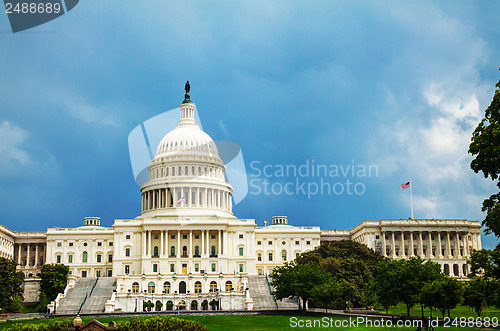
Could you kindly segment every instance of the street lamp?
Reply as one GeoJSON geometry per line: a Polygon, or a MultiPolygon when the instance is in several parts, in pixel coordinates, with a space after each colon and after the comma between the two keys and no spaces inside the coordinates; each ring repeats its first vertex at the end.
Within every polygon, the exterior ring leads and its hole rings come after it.
{"type": "Polygon", "coordinates": [[[81,326],[83,321],[82,320],[78,314],[73,321],[73,325],[77,331],[78,330],[81,326]]]}

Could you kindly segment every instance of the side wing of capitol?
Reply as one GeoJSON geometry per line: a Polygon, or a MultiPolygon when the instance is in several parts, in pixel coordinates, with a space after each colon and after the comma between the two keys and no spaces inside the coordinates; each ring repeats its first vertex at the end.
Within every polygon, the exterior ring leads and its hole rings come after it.
{"type": "MultiPolygon", "coordinates": [[[[144,302],[151,302],[156,310],[177,309],[263,309],[257,286],[263,286],[269,290],[265,276],[274,268],[294,259],[302,253],[313,249],[323,243],[341,240],[353,240],[364,244],[375,251],[392,258],[406,258],[417,255],[440,263],[445,273],[457,277],[465,277],[468,272],[467,260],[473,250],[481,249],[480,222],[466,220],[418,219],[365,221],[351,230],[322,230],[318,227],[302,227],[290,225],[286,216],[274,216],[270,226],[257,227],[254,219],[237,219],[232,212],[232,187],[225,179],[225,168],[214,142],[194,121],[195,106],[186,92],[184,103],[180,107],[180,120],[178,125],[162,139],[149,166],[149,180],[141,188],[141,214],[134,219],[116,219],[112,227],[102,227],[98,217],[86,217],[83,226],[75,228],[50,228],[45,232],[14,232],[0,225],[0,255],[15,260],[29,281],[36,282],[41,266],[46,263],[63,263],[71,268],[67,289],[49,306],[53,310],[64,310],[65,298],[85,280],[90,280],[95,288],[103,279],[110,279],[114,290],[105,301],[102,311],[142,311],[144,302]]],[[[36,301],[36,294],[31,294],[29,301],[36,301]]]]}

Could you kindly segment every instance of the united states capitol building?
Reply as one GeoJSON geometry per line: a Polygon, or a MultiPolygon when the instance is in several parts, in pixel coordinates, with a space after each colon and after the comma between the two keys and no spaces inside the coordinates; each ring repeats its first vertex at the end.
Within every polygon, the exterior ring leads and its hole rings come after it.
{"type": "MultiPolygon", "coordinates": [[[[26,275],[26,285],[31,281],[35,284],[42,265],[46,263],[62,263],[69,266],[70,274],[67,289],[48,307],[53,311],[63,311],[72,304],[69,299],[79,286],[98,291],[99,285],[108,290],[95,309],[99,311],[142,311],[144,302],[152,302],[155,310],[178,309],[211,309],[208,305],[217,302],[216,309],[264,309],[265,301],[255,289],[263,283],[271,270],[324,243],[342,240],[354,240],[388,257],[397,259],[418,256],[438,262],[448,275],[464,278],[468,272],[467,260],[473,250],[481,249],[480,222],[461,219],[389,219],[364,221],[350,230],[324,230],[314,226],[296,226],[301,220],[290,220],[285,216],[275,216],[269,225],[258,227],[253,219],[238,219],[232,212],[232,187],[225,179],[226,168],[212,138],[195,123],[195,107],[187,91],[184,102],[180,106],[180,120],[176,128],[163,137],[148,168],[150,178],[140,189],[141,214],[133,219],[117,219],[111,227],[101,226],[99,217],[86,217],[82,226],[75,228],[50,228],[45,232],[15,232],[0,225],[0,255],[15,260],[26,275]]],[[[36,295],[26,287],[25,296],[27,301],[37,301],[36,295]]]]}

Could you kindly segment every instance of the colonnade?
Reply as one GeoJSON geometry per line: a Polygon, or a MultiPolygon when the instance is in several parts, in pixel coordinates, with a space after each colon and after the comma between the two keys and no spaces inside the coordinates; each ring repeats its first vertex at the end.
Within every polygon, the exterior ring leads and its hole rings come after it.
{"type": "Polygon", "coordinates": [[[232,209],[231,193],[227,191],[217,189],[193,187],[176,187],[174,188],[162,188],[149,190],[142,193],[141,208],[142,212],[155,209],[170,208],[195,207],[204,208],[221,209],[231,211],[232,209]]]}
{"type": "Polygon", "coordinates": [[[45,243],[19,243],[14,245],[18,246],[15,250],[17,250],[16,262],[22,266],[39,266],[43,265],[44,261],[39,262],[39,257],[45,253],[45,243]],[[23,255],[23,248],[26,248],[26,254],[25,256],[26,260],[22,259],[23,255]],[[34,245],[35,248],[34,255],[31,255],[32,254],[31,249],[34,245]],[[33,257],[34,256],[34,263],[33,261],[33,257]]]}

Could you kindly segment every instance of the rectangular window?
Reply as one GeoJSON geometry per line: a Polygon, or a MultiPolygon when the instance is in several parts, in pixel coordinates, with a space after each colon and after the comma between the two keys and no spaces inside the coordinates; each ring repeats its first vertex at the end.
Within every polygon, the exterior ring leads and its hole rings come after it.
{"type": "Polygon", "coordinates": [[[73,246],[73,242],[70,242],[69,245],[71,248],[73,246]]]}
{"type": "Polygon", "coordinates": [[[195,239],[199,239],[199,235],[197,233],[195,236],[195,239]]]}
{"type": "Polygon", "coordinates": [[[310,245],[310,241],[306,241],[306,245],[310,245]]]}
{"type": "Polygon", "coordinates": [[[112,269],[108,269],[107,271],[107,275],[108,277],[112,277],[112,269]]]}
{"type": "Polygon", "coordinates": [[[295,241],[295,245],[300,245],[300,241],[296,240],[298,241],[295,241]]]}
{"type": "Polygon", "coordinates": [[[130,235],[126,235],[126,239],[130,239],[130,235]]]}
{"type": "Polygon", "coordinates": [[[300,253],[296,253],[296,257],[297,259],[300,255],[300,253]]]}
{"type": "Polygon", "coordinates": [[[69,255],[68,258],[68,263],[73,263],[73,255],[69,255]]]}
{"type": "Polygon", "coordinates": [[[62,245],[61,241],[60,243],[59,241],[57,244],[57,247],[61,247],[62,245]]]}
{"type": "Polygon", "coordinates": [[[154,235],[154,237],[153,235],[154,239],[159,239],[159,235],[154,235]]]}
{"type": "Polygon", "coordinates": [[[158,265],[157,264],[153,264],[153,271],[154,273],[158,272],[158,265]]]}
{"type": "Polygon", "coordinates": [[[258,257],[257,255],[258,261],[262,261],[262,254],[260,253],[258,253],[258,257]]]}
{"type": "Polygon", "coordinates": [[[98,246],[102,246],[102,242],[98,242],[98,246]]]}
{"type": "Polygon", "coordinates": [[[87,271],[82,271],[82,276],[83,278],[87,277],[87,271]]]}
{"type": "Polygon", "coordinates": [[[216,264],[214,263],[213,262],[211,266],[212,272],[215,272],[216,270],[216,264]]]}
{"type": "Polygon", "coordinates": [[[130,272],[130,266],[129,265],[125,265],[125,274],[127,274],[127,276],[130,272]]]}
{"type": "Polygon", "coordinates": [[[108,262],[111,262],[109,263],[113,262],[113,256],[114,255],[110,254],[108,256],[108,262]]]}
{"type": "Polygon", "coordinates": [[[244,272],[244,265],[243,264],[239,264],[239,272],[244,272]]]}
{"type": "Polygon", "coordinates": [[[113,242],[109,242],[109,246],[113,246],[113,242]]]}
{"type": "Polygon", "coordinates": [[[268,245],[272,245],[272,241],[268,241],[268,245]]]}
{"type": "Polygon", "coordinates": [[[243,247],[239,247],[239,256],[243,256],[243,247]]]}
{"type": "Polygon", "coordinates": [[[61,255],[57,255],[56,258],[56,263],[61,263],[61,255]]]}
{"type": "Polygon", "coordinates": [[[170,264],[170,272],[175,272],[175,264],[170,264]]]}
{"type": "Polygon", "coordinates": [[[125,252],[125,256],[128,257],[130,256],[130,248],[126,248],[125,252]]]}
{"type": "Polygon", "coordinates": [[[269,261],[273,261],[273,253],[269,253],[269,261]]]}
{"type": "Polygon", "coordinates": [[[243,239],[243,234],[239,234],[239,239],[243,239]]]}
{"type": "Polygon", "coordinates": [[[185,233],[183,236],[183,239],[187,239],[187,235],[185,233]]]}
{"type": "Polygon", "coordinates": [[[376,235],[376,239],[378,240],[379,239],[379,235],[376,235]]]}
{"type": "Polygon", "coordinates": [[[175,235],[171,235],[171,239],[175,239],[175,235]]]}
{"type": "Polygon", "coordinates": [[[195,264],[195,272],[198,272],[199,270],[199,264],[195,264]]]}
{"type": "Polygon", "coordinates": [[[211,237],[211,239],[215,239],[216,235],[215,237],[215,234],[212,234],[211,237]]]}
{"type": "Polygon", "coordinates": [[[261,241],[257,241],[257,245],[261,245],[261,241]]]}
{"type": "Polygon", "coordinates": [[[101,261],[101,256],[99,253],[97,256],[97,263],[100,263],[101,261]]]}
{"type": "Polygon", "coordinates": [[[101,274],[101,271],[100,270],[96,270],[96,277],[98,277],[99,278],[101,274]]]}

